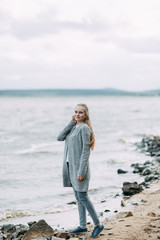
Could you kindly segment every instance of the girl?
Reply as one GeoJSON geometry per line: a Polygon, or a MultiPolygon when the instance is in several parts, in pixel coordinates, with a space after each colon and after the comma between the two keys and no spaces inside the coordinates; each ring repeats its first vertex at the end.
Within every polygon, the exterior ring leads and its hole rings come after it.
{"type": "Polygon", "coordinates": [[[94,229],[90,237],[95,238],[100,234],[104,227],[105,226],[101,225],[96,212],[93,205],[88,196],[88,192],[90,176],[89,162],[90,150],[94,150],[95,140],[94,133],[92,127],[89,115],[89,111],[86,104],[78,104],[75,109],[75,115],[72,116],[72,120],[70,122],[59,134],[57,138],[58,141],[65,141],[64,157],[63,166],[63,183],[64,187],[73,187],[75,197],[78,203],[78,207],[79,217],[80,226],[69,232],[75,234],[87,232],[86,210],[87,210],[95,225],[94,229]]]}

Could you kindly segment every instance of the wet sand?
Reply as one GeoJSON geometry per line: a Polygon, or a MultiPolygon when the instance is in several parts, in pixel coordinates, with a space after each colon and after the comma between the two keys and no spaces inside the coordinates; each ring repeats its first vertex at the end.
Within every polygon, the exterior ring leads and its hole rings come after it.
{"type": "MultiPolygon", "coordinates": [[[[150,184],[149,187],[144,190],[140,193],[136,194],[129,198],[124,197],[123,202],[124,207],[122,207],[120,212],[115,215],[111,217],[111,216],[103,220],[104,227],[103,231],[98,238],[100,240],[153,240],[160,239],[160,181],[157,180],[157,182],[150,184]]],[[[90,236],[93,229],[93,225],[88,225],[88,233],[80,235],[75,237],[71,237],[70,240],[75,240],[82,239],[87,240],[91,239],[90,236]]],[[[71,211],[69,216],[67,212],[67,215],[62,217],[62,219],[66,217],[68,218],[72,217],[75,219],[76,216],[74,216],[76,209],[75,208],[71,215],[71,211]]],[[[53,224],[52,217],[49,222],[47,219],[47,223],[52,222],[53,224]]]]}
{"type": "MultiPolygon", "coordinates": [[[[101,235],[97,239],[104,240],[147,240],[151,239],[152,240],[160,239],[160,182],[155,182],[157,183],[152,184],[146,189],[142,192],[133,196],[129,200],[124,200],[125,206],[118,214],[109,220],[105,220],[103,223],[105,228],[101,235]],[[134,215],[126,217],[126,212],[130,212],[134,215]]],[[[89,237],[93,228],[93,227],[90,227],[90,232],[86,234],[87,239],[92,239],[89,237]]]]}

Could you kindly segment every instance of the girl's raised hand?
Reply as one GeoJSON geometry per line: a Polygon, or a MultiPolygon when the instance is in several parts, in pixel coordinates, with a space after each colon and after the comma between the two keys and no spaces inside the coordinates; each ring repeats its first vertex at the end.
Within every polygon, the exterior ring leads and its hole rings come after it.
{"type": "Polygon", "coordinates": [[[75,114],[74,116],[73,114],[72,119],[75,123],[76,122],[75,118],[75,114]]]}

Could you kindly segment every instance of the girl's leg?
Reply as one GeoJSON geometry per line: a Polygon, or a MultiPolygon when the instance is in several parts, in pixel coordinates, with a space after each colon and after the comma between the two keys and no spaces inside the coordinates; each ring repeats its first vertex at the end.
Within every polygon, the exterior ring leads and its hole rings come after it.
{"type": "Polygon", "coordinates": [[[78,192],[74,190],[75,197],[78,203],[78,207],[79,217],[80,227],[82,228],[86,228],[86,208],[85,207],[81,202],[78,196],[78,192]]]}
{"type": "Polygon", "coordinates": [[[94,223],[94,225],[98,226],[99,224],[100,226],[100,222],[96,212],[92,203],[88,196],[88,193],[86,192],[76,192],[77,196],[78,199],[81,205],[83,205],[83,207],[87,209],[88,212],[94,223]]]}

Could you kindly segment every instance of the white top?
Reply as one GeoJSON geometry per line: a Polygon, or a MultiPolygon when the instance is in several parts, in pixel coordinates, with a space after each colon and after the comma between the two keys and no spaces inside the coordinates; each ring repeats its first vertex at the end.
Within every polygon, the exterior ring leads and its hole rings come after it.
{"type": "MultiPolygon", "coordinates": [[[[68,155],[68,148],[67,150],[67,155],[66,162],[69,162],[68,155]]],[[[74,129],[76,129],[83,123],[77,125],[76,123],[76,128],[74,129]]]]}

